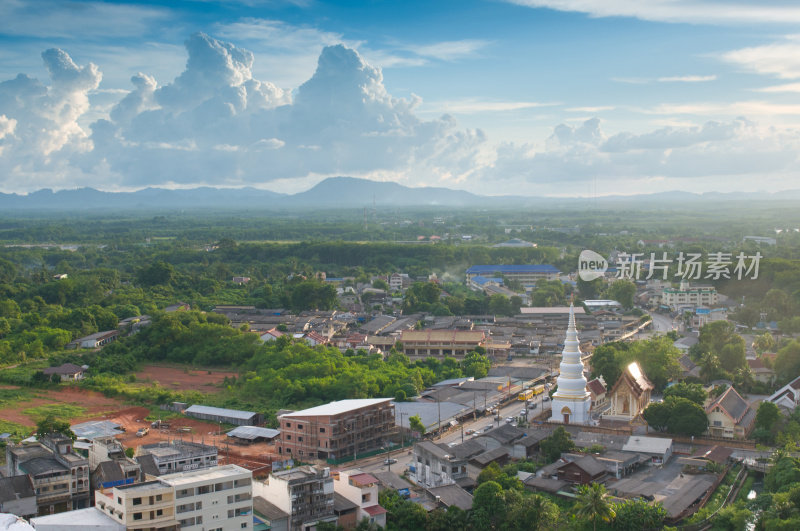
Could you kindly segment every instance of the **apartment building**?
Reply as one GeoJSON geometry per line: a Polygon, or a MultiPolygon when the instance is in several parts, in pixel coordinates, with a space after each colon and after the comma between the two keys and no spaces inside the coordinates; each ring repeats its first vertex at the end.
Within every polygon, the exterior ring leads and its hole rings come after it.
{"type": "Polygon", "coordinates": [[[213,530],[219,531],[251,529],[253,524],[252,479],[252,472],[236,465],[223,465],[215,468],[169,474],[158,479],[175,490],[175,514],[181,530],[194,530],[198,531],[213,530]]]}
{"type": "Polygon", "coordinates": [[[127,484],[132,484],[141,478],[141,465],[125,454],[125,448],[117,439],[111,436],[105,436],[92,439],[92,444],[89,450],[89,465],[91,477],[91,484],[93,488],[105,488],[127,484]]]}
{"type": "Polygon", "coordinates": [[[560,273],[558,269],[551,265],[526,265],[478,265],[472,266],[466,270],[466,278],[468,283],[474,276],[495,277],[503,277],[507,279],[521,282],[524,285],[533,285],[540,280],[557,280],[560,273]]]}
{"type": "Polygon", "coordinates": [[[374,476],[356,469],[338,472],[340,473],[334,476],[334,491],[343,496],[358,507],[356,521],[360,522],[365,518],[371,523],[382,527],[386,527],[386,509],[379,505],[378,501],[379,487],[379,480],[374,476]]]}
{"type": "Polygon", "coordinates": [[[411,466],[411,476],[416,484],[426,488],[436,487],[453,484],[459,480],[467,477],[467,457],[457,457],[452,450],[443,445],[439,445],[430,441],[421,441],[414,446],[413,468],[411,466]]]}
{"type": "Polygon", "coordinates": [[[217,466],[218,450],[215,446],[192,442],[178,440],[168,442],[164,441],[139,447],[137,459],[141,464],[143,457],[150,456],[160,475],[192,470],[209,468],[217,466]]]}
{"type": "Polygon", "coordinates": [[[28,475],[32,481],[37,501],[37,513],[42,515],[88,507],[90,494],[89,462],[86,458],[74,453],[72,439],[60,433],[43,435],[40,442],[20,445],[9,444],[6,448],[6,477],[28,475]]]}
{"type": "Polygon", "coordinates": [[[318,524],[322,522],[335,523],[337,519],[334,510],[334,481],[328,468],[317,468],[306,465],[287,470],[271,473],[267,482],[253,482],[253,494],[268,500],[282,511],[289,515],[289,529],[293,531],[310,531],[318,524]]]}
{"type": "Polygon", "coordinates": [[[390,435],[394,432],[394,407],[389,397],[376,399],[362,399],[342,400],[300,411],[279,415],[281,436],[275,441],[279,454],[298,459],[338,459],[356,455],[381,448],[390,435]]]}
{"type": "Polygon", "coordinates": [[[427,357],[431,356],[438,357],[463,357],[480,346],[484,346],[488,338],[484,331],[476,330],[441,330],[428,329],[424,330],[402,330],[400,341],[403,346],[403,353],[410,357],[427,357]]]}
{"type": "Polygon", "coordinates": [[[672,308],[676,308],[682,306],[712,306],[718,304],[718,295],[715,287],[711,286],[697,286],[691,287],[688,281],[682,281],[678,288],[665,288],[662,293],[661,304],[672,308]]]}
{"type": "Polygon", "coordinates": [[[152,530],[175,531],[180,529],[179,524],[175,517],[175,495],[173,487],[157,480],[142,483],[103,489],[95,491],[95,508],[130,530],[152,530]]]}
{"type": "Polygon", "coordinates": [[[156,530],[225,531],[252,529],[252,472],[236,465],[227,465],[219,467],[169,474],[148,482],[99,490],[95,494],[95,504],[97,509],[131,530],[151,529],[156,530]]]}

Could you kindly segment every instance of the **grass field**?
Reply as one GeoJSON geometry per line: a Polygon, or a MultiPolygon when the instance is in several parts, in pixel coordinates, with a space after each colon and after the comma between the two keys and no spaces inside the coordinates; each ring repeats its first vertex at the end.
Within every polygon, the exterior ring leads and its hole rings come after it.
{"type": "Polygon", "coordinates": [[[45,418],[50,415],[57,419],[72,419],[82,417],[87,414],[86,408],[72,404],[60,403],[52,403],[33,407],[23,410],[24,413],[37,422],[45,418]]]}

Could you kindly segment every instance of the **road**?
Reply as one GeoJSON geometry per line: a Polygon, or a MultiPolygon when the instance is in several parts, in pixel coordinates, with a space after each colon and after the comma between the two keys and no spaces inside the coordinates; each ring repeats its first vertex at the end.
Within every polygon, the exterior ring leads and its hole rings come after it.
{"type": "Polygon", "coordinates": [[[651,329],[652,333],[659,333],[663,334],[673,330],[675,325],[677,324],[671,316],[653,312],[650,314],[653,321],[653,325],[651,329]]]}
{"type": "MultiPolygon", "coordinates": [[[[521,411],[525,406],[525,402],[514,400],[500,409],[499,420],[490,416],[479,417],[477,420],[464,422],[455,429],[436,439],[434,442],[455,445],[474,437],[481,435],[489,426],[496,427],[506,422],[506,419],[520,416],[521,411]]],[[[410,447],[402,451],[394,452],[388,457],[398,461],[389,465],[385,464],[386,454],[360,460],[355,463],[349,463],[347,467],[357,467],[366,472],[375,472],[388,469],[400,474],[408,468],[413,458],[413,453],[410,447]]],[[[550,401],[542,401],[548,393],[541,393],[529,401],[528,416],[530,418],[541,413],[543,409],[550,410],[550,401]]]]}

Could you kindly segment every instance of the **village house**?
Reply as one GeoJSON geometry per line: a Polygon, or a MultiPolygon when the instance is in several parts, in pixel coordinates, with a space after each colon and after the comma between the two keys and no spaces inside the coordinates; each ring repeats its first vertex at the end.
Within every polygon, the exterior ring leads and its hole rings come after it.
{"type": "Polygon", "coordinates": [[[708,431],[709,435],[716,437],[731,438],[746,438],[752,429],[755,421],[756,411],[738,393],[732,386],[709,404],[705,409],[709,424],[708,431]]]}

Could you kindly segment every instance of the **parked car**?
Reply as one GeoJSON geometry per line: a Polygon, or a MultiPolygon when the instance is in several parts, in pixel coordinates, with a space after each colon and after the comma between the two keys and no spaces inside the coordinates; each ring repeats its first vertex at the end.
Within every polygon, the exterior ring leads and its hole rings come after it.
{"type": "Polygon", "coordinates": [[[543,402],[546,402],[550,400],[549,396],[545,396],[544,398],[543,396],[543,402]]]}
{"type": "Polygon", "coordinates": [[[484,433],[491,431],[493,428],[493,426],[491,425],[487,425],[483,430],[484,433]]]}
{"type": "Polygon", "coordinates": [[[509,417],[505,419],[505,422],[509,424],[514,422],[514,418],[513,417],[509,417]]]}
{"type": "Polygon", "coordinates": [[[385,465],[389,465],[397,463],[397,460],[393,458],[387,458],[383,461],[385,465]]]}
{"type": "Polygon", "coordinates": [[[469,429],[465,430],[465,432],[466,435],[471,435],[475,433],[475,430],[473,429],[469,429]]]}
{"type": "Polygon", "coordinates": [[[150,428],[144,427],[137,429],[136,436],[139,437],[143,437],[148,434],[150,428]]]}
{"type": "Polygon", "coordinates": [[[519,414],[521,416],[526,416],[527,414],[527,409],[522,409],[519,414]]]}

